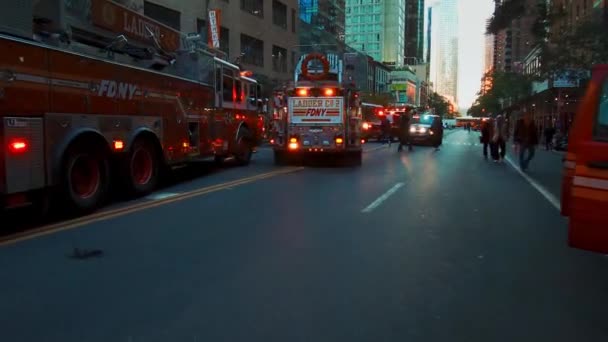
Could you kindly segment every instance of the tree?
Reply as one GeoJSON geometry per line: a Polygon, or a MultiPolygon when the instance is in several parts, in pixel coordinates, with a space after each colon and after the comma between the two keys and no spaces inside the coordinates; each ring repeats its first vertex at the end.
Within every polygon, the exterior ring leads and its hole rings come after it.
{"type": "Polygon", "coordinates": [[[450,113],[450,104],[449,102],[446,98],[435,92],[434,92],[429,95],[428,100],[428,106],[432,108],[434,108],[436,114],[442,116],[446,115],[450,113]]]}
{"type": "Polygon", "coordinates": [[[516,102],[529,96],[531,92],[532,77],[516,73],[495,72],[490,75],[492,81],[492,85],[486,93],[480,94],[473,106],[467,111],[470,115],[479,117],[486,116],[491,113],[498,113],[502,108],[502,102],[507,101],[516,102]]]}
{"type": "MultiPolygon", "coordinates": [[[[594,64],[608,63],[608,36],[603,33],[606,29],[606,23],[604,17],[603,9],[595,9],[587,16],[579,22],[575,26],[563,25],[548,37],[547,43],[543,46],[542,53],[542,59],[541,76],[545,78],[565,77],[572,79],[583,79],[588,77],[588,72],[594,64]]],[[[552,16],[552,20],[556,21],[566,13],[557,13],[552,16]]]]}
{"type": "Polygon", "coordinates": [[[525,0],[507,0],[500,2],[499,0],[495,0],[495,3],[500,3],[495,9],[493,16],[491,17],[486,29],[488,34],[497,34],[502,30],[507,28],[515,18],[516,19],[525,13],[525,0]]]}

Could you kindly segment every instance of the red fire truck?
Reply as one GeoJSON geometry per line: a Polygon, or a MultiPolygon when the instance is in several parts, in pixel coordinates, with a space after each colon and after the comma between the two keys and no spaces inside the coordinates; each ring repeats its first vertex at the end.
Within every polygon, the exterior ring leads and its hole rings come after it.
{"type": "Polygon", "coordinates": [[[569,245],[575,248],[597,252],[604,254],[608,253],[608,65],[598,65],[593,68],[591,78],[585,95],[578,109],[569,137],[567,153],[564,158],[561,200],[561,214],[569,218],[568,239],[569,245]]]}
{"type": "Polygon", "coordinates": [[[340,66],[337,66],[335,72],[331,72],[329,63],[323,54],[314,53],[306,56],[301,63],[301,72],[296,68],[294,83],[288,87],[284,99],[275,101],[279,104],[279,120],[277,124],[278,130],[273,139],[274,155],[276,164],[283,164],[295,159],[300,160],[315,155],[331,154],[357,165],[361,165],[362,155],[362,146],[361,125],[362,117],[361,104],[356,89],[346,86],[342,83],[340,66]],[[308,64],[314,60],[318,61],[323,69],[316,72],[309,70],[308,64]],[[286,105],[286,113],[280,114],[282,105],[286,105]]]}
{"type": "MultiPolygon", "coordinates": [[[[248,164],[254,148],[260,139],[262,123],[257,100],[260,96],[260,88],[255,80],[244,76],[239,68],[194,45],[188,46],[183,34],[108,0],[91,0],[85,8],[68,8],[75,3],[61,1],[52,3],[68,7],[46,13],[62,13],[61,17],[42,18],[36,6],[43,6],[47,11],[49,3],[39,1],[22,27],[14,27],[6,34],[0,34],[0,168],[0,210],[35,203],[58,197],[75,211],[90,211],[102,204],[111,186],[119,185],[135,195],[147,194],[156,188],[163,171],[192,162],[210,159],[219,162],[231,157],[244,166],[248,164]]],[[[6,26],[0,27],[6,33],[6,26]]]]}

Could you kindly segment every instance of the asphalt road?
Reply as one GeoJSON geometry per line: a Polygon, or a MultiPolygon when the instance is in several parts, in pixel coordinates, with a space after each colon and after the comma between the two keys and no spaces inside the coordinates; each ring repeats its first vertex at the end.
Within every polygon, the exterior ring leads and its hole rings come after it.
{"type": "Polygon", "coordinates": [[[361,168],[274,168],[269,149],[260,149],[251,167],[229,169],[165,189],[145,200],[116,206],[142,205],[135,210],[79,223],[60,231],[0,246],[0,341],[101,341],[351,341],[608,341],[608,257],[569,249],[566,244],[566,223],[552,204],[511,166],[483,161],[476,134],[458,130],[447,136],[440,152],[424,146],[400,153],[370,143],[361,168]],[[216,189],[179,200],[179,194],[225,182],[216,189]],[[74,248],[94,251],[89,258],[71,258],[74,248]],[[144,204],[174,198],[161,205],[148,207],[144,204]],[[280,169],[287,173],[266,174],[280,169]]]}

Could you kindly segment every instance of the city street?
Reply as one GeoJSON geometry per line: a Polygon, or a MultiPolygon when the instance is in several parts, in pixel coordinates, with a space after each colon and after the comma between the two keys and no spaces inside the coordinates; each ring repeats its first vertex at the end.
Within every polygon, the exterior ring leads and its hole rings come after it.
{"type": "Polygon", "coordinates": [[[559,198],[560,155],[540,150],[525,177],[510,162],[497,164],[483,159],[477,133],[460,130],[447,131],[441,150],[416,146],[413,152],[397,152],[397,145],[366,144],[362,167],[274,167],[270,148],[259,148],[250,167],[232,167],[168,187],[148,197],[132,202],[115,204],[90,217],[55,224],[0,244],[0,341],[32,341],[84,342],[221,341],[443,341],[607,341],[608,256],[574,250],[567,247],[567,222],[553,203],[559,198]]]}

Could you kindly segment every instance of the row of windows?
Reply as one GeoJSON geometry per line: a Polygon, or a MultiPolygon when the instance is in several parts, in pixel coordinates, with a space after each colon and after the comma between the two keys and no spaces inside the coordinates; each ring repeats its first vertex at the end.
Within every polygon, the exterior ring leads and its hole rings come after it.
{"type": "Polygon", "coordinates": [[[352,15],[354,16],[350,16],[346,17],[346,25],[362,23],[360,24],[375,23],[382,23],[383,19],[383,15],[352,15]]]}
{"type": "Polygon", "coordinates": [[[349,25],[346,29],[346,33],[349,34],[356,33],[375,32],[383,30],[383,25],[379,24],[368,24],[364,25],[349,25]]]}
{"type": "MultiPolygon", "coordinates": [[[[288,15],[287,6],[281,2],[277,0],[272,0],[272,20],[274,25],[282,28],[287,30],[288,27],[287,16],[288,15]]],[[[240,6],[242,10],[248,13],[259,17],[264,19],[264,0],[240,0],[240,6]]],[[[291,9],[291,31],[295,33],[297,24],[296,11],[295,9],[291,9]]]]}
{"type": "Polygon", "coordinates": [[[346,7],[346,14],[365,14],[382,13],[384,9],[384,5],[379,4],[377,5],[372,5],[374,6],[369,5],[365,6],[352,6],[346,7]]]}

